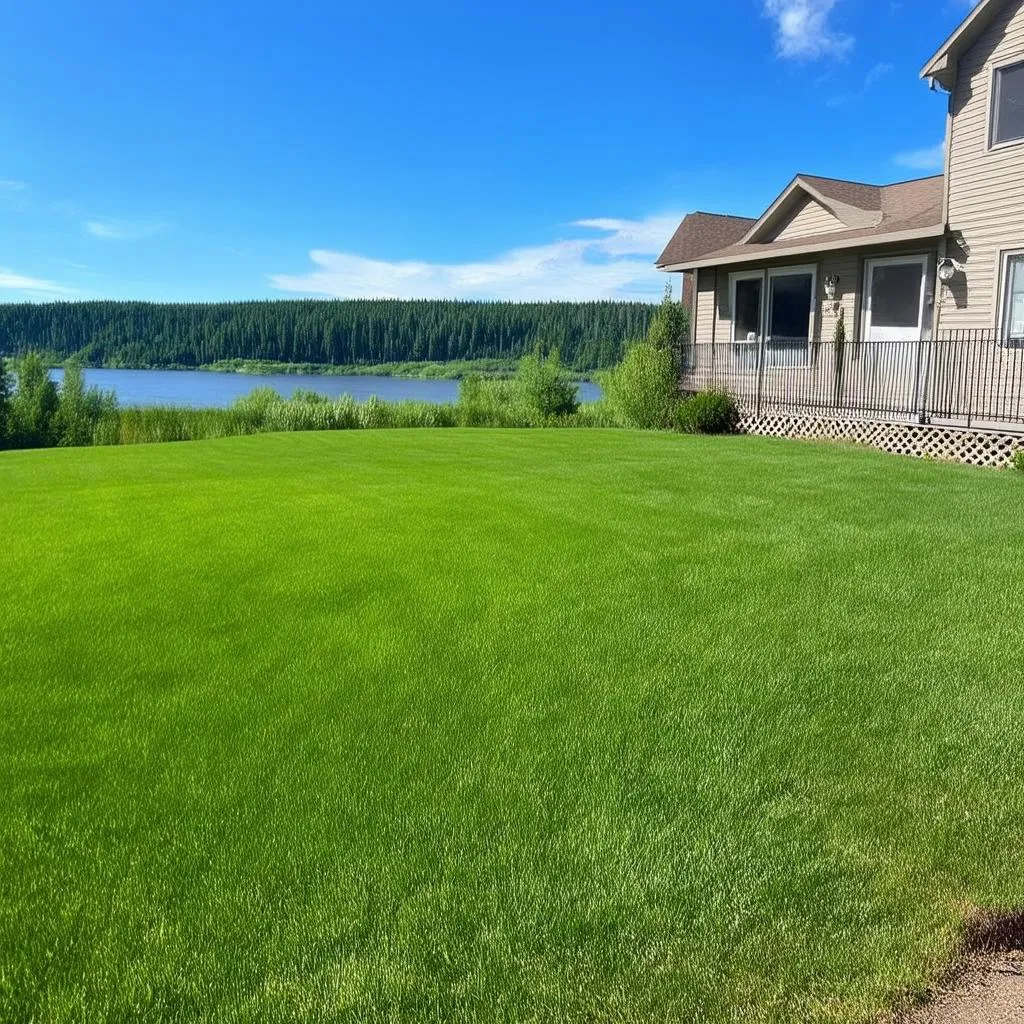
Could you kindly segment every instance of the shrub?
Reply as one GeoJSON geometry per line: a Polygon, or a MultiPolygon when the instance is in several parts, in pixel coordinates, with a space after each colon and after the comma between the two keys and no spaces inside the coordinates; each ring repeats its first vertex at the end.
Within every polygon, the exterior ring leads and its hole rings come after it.
{"type": "Polygon", "coordinates": [[[671,423],[673,409],[678,399],[678,382],[671,352],[648,342],[639,342],[632,345],[619,365],[603,377],[601,382],[610,405],[620,420],[627,425],[648,429],[667,427],[671,423]]]}
{"type": "Polygon", "coordinates": [[[725,392],[712,390],[698,393],[680,402],[676,410],[676,421],[678,429],[685,433],[706,434],[722,434],[734,432],[739,422],[739,411],[732,397],[725,392]]]}
{"type": "Polygon", "coordinates": [[[671,282],[666,287],[664,297],[653,318],[648,329],[647,341],[654,346],[670,350],[676,350],[685,343],[689,335],[689,315],[682,303],[673,300],[671,282]]]}
{"type": "Polygon", "coordinates": [[[70,359],[65,365],[63,380],[58,393],[58,403],[53,422],[53,434],[57,444],[64,446],[81,446],[93,443],[95,429],[102,419],[116,409],[117,401],[113,392],[103,392],[96,388],[86,388],[82,364],[70,359]]]}
{"type": "Polygon", "coordinates": [[[274,409],[283,402],[282,397],[272,387],[260,386],[243,396],[235,400],[230,407],[241,433],[255,433],[267,428],[266,424],[274,409]]]}
{"type": "Polygon", "coordinates": [[[17,387],[10,405],[10,431],[12,442],[18,447],[41,447],[53,444],[55,439],[54,421],[59,402],[56,384],[50,379],[48,371],[41,357],[35,353],[29,353],[20,362],[17,372],[17,387]]]}
{"type": "Polygon", "coordinates": [[[573,413],[578,407],[577,396],[578,388],[568,377],[560,362],[558,351],[553,349],[547,357],[543,357],[538,346],[532,355],[525,356],[519,361],[514,378],[515,394],[523,408],[544,420],[573,413]]]}
{"type": "Polygon", "coordinates": [[[1016,470],[1024,472],[1024,448],[1018,448],[1014,453],[1011,462],[1011,466],[1016,470]]]}
{"type": "Polygon", "coordinates": [[[521,402],[515,381],[505,380],[485,379],[477,375],[470,375],[460,380],[458,401],[454,407],[458,425],[473,427],[492,427],[531,426],[535,417],[521,402]]]}

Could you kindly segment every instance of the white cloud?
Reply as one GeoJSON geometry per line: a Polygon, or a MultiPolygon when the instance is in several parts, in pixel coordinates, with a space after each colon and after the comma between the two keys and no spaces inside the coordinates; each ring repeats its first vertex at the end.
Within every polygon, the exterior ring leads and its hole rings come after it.
{"type": "Polygon", "coordinates": [[[113,220],[97,220],[86,220],[83,225],[85,231],[95,237],[107,240],[137,240],[153,236],[165,230],[167,223],[155,221],[145,222],[137,222],[113,220]]]}
{"type": "Polygon", "coordinates": [[[653,261],[679,224],[680,215],[662,215],[635,221],[611,218],[592,218],[575,222],[570,226],[601,233],[598,237],[590,236],[513,249],[488,260],[453,265],[410,260],[376,260],[353,253],[316,249],[309,254],[315,268],[305,274],[269,274],[271,286],[283,291],[340,298],[448,298],[538,300],[571,299],[659,299],[664,289],[665,275],[653,269],[653,261]]]}
{"type": "Polygon", "coordinates": [[[836,0],[764,0],[764,14],[776,22],[776,44],[779,55],[784,58],[807,59],[816,59],[828,56],[842,56],[850,50],[854,43],[853,36],[837,31],[828,21],[836,0]]]}
{"type": "Polygon", "coordinates": [[[0,191],[23,191],[28,188],[25,182],[13,179],[0,179],[0,191]]]}
{"type": "Polygon", "coordinates": [[[889,62],[878,62],[865,75],[863,87],[865,91],[870,89],[881,80],[890,74],[894,69],[893,63],[889,62]]]}
{"type": "Polygon", "coordinates": [[[0,267],[0,289],[14,290],[45,297],[64,296],[75,294],[73,290],[51,281],[17,273],[9,269],[0,267]]]}
{"type": "Polygon", "coordinates": [[[945,144],[943,140],[933,146],[899,153],[893,158],[893,163],[906,168],[920,170],[942,170],[944,165],[945,151],[945,144]]]}

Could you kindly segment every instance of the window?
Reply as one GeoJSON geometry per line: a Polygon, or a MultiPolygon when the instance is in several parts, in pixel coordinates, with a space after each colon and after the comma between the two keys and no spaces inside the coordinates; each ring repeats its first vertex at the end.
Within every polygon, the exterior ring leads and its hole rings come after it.
{"type": "Polygon", "coordinates": [[[1001,325],[1004,343],[1020,345],[1024,340],[1024,251],[1005,254],[1003,268],[1002,321],[1001,325]]]}
{"type": "Polygon", "coordinates": [[[784,367],[808,366],[811,334],[810,325],[815,285],[815,270],[809,267],[803,267],[769,271],[769,287],[765,362],[767,366],[784,367]]]}
{"type": "Polygon", "coordinates": [[[754,273],[738,273],[730,275],[733,354],[734,361],[738,369],[747,370],[755,368],[757,364],[759,342],[762,330],[763,308],[762,304],[764,276],[762,271],[754,273]]]}
{"type": "Polygon", "coordinates": [[[1024,139],[1024,62],[1014,64],[994,70],[993,89],[992,122],[990,145],[995,146],[1005,143],[1024,139]]]}

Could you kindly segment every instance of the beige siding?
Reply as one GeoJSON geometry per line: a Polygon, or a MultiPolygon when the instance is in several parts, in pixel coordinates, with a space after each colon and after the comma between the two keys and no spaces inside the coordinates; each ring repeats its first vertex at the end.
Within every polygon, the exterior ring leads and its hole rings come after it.
{"type": "Polygon", "coordinates": [[[772,236],[772,240],[784,240],[800,238],[846,230],[847,226],[812,198],[806,196],[772,236]]]}
{"type": "Polygon", "coordinates": [[[715,293],[716,271],[712,268],[701,268],[697,272],[696,314],[693,336],[696,341],[709,342],[713,340],[713,336],[715,313],[715,293]]]}
{"type": "MultiPolygon", "coordinates": [[[[952,100],[951,135],[948,174],[948,219],[951,232],[962,234],[968,248],[965,277],[955,279],[951,288],[942,288],[938,321],[939,330],[997,327],[999,251],[1024,247],[1024,143],[990,150],[988,144],[993,67],[1024,58],[1024,0],[1012,0],[961,59],[952,100]]],[[[950,254],[962,259],[962,255],[951,247],[950,254]]]]}
{"type": "Polygon", "coordinates": [[[823,301],[824,279],[830,275],[837,275],[839,279],[838,288],[839,306],[843,315],[847,340],[854,340],[859,329],[859,306],[862,289],[862,261],[858,252],[850,250],[840,250],[822,255],[819,267],[820,281],[819,287],[820,337],[824,342],[834,342],[838,313],[831,302],[823,301]]]}
{"type": "MultiPolygon", "coordinates": [[[[870,257],[929,254],[928,275],[929,281],[928,294],[931,295],[935,269],[935,250],[918,247],[889,245],[863,250],[839,250],[808,256],[802,260],[798,257],[755,264],[704,268],[699,271],[695,341],[726,343],[731,339],[730,273],[765,273],[770,269],[781,269],[791,266],[814,266],[816,271],[815,293],[810,327],[812,336],[826,342],[833,342],[837,315],[832,303],[823,300],[825,276],[834,274],[839,277],[838,294],[846,328],[846,338],[850,341],[859,338],[865,261],[870,257]]],[[[925,309],[924,330],[926,334],[931,329],[931,306],[925,309]]]]}

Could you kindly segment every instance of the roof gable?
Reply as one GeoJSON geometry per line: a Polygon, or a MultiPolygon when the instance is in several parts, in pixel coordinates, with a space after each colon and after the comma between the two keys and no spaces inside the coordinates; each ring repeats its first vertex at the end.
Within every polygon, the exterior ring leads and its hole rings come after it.
{"type": "Polygon", "coordinates": [[[800,255],[865,245],[939,237],[945,229],[942,210],[944,177],[940,175],[882,186],[800,175],[761,219],[695,213],[686,217],[657,261],[657,266],[672,271],[739,263],[752,263],[769,258],[800,255]],[[795,231],[803,223],[782,201],[802,204],[805,212],[812,200],[825,215],[836,216],[829,211],[842,211],[843,228],[807,235],[801,228],[799,237],[785,228],[787,224],[795,231]],[[774,208],[780,224],[773,240],[747,240],[774,208]],[[846,218],[860,220],[863,226],[848,227],[846,218]],[[792,188],[801,179],[806,186],[800,192],[792,188]]]}
{"type": "Polygon", "coordinates": [[[781,238],[806,237],[827,232],[875,226],[881,218],[879,190],[875,187],[832,179],[824,179],[798,174],[740,240],[745,243],[767,242],[781,238]],[[801,214],[806,236],[798,236],[790,230],[801,214]]]}
{"type": "Polygon", "coordinates": [[[995,17],[1010,0],[980,0],[925,65],[920,72],[921,77],[932,79],[948,91],[952,91],[955,84],[956,63],[962,53],[972,45],[992,22],[995,17]]]}

